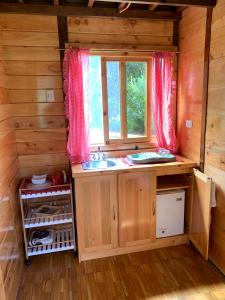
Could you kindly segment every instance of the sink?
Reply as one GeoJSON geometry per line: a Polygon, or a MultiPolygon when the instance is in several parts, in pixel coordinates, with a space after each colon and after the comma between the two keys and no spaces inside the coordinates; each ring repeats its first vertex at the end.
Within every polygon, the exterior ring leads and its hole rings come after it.
{"type": "Polygon", "coordinates": [[[128,155],[127,156],[128,160],[135,164],[156,163],[161,163],[172,162],[176,161],[176,156],[170,153],[164,152],[142,152],[144,153],[139,153],[128,155]]]}
{"type": "Polygon", "coordinates": [[[82,162],[82,167],[85,171],[86,170],[103,169],[112,167],[116,166],[116,162],[111,160],[99,160],[95,161],[90,161],[83,163],[82,162]]]}

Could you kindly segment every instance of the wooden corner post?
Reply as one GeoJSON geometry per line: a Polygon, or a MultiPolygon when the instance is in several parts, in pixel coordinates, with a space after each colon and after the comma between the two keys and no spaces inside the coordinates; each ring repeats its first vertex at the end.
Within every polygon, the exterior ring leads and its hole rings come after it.
{"type": "Polygon", "coordinates": [[[207,8],[206,28],[205,39],[204,63],[204,67],[203,88],[202,114],[201,123],[201,133],[200,154],[200,171],[204,173],[205,155],[205,148],[206,130],[207,114],[208,96],[208,92],[209,72],[210,52],[211,32],[212,14],[213,8],[207,8]]]}

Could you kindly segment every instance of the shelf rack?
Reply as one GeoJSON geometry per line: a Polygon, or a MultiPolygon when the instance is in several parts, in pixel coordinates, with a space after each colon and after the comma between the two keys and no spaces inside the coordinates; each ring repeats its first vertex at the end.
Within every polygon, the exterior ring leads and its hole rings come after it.
{"type": "Polygon", "coordinates": [[[71,228],[63,228],[55,231],[54,241],[50,244],[45,245],[31,246],[33,247],[28,246],[28,256],[32,256],[44,254],[49,253],[58,252],[67,250],[74,249],[74,242],[72,230],[71,228]]]}
{"type": "Polygon", "coordinates": [[[26,258],[25,263],[30,264],[29,257],[43,254],[63,251],[68,250],[72,250],[76,251],[74,228],[74,213],[73,206],[72,187],[70,182],[60,185],[50,185],[42,189],[41,186],[38,188],[32,188],[30,177],[22,180],[19,190],[22,221],[23,227],[26,258]],[[51,229],[50,228],[54,230],[53,240],[50,244],[30,246],[29,242],[31,234],[34,231],[51,229]],[[42,205],[46,205],[58,208],[58,213],[44,214],[37,213],[36,209],[42,205]]]}
{"type": "Polygon", "coordinates": [[[186,189],[190,188],[190,182],[186,175],[180,174],[182,175],[176,176],[178,175],[172,175],[158,176],[157,181],[157,191],[165,191],[181,189],[186,189]]]}
{"type": "Polygon", "coordinates": [[[71,205],[67,204],[63,205],[61,205],[60,208],[61,214],[42,216],[36,216],[36,215],[33,208],[31,206],[28,210],[26,215],[24,219],[24,224],[25,228],[32,228],[45,226],[52,225],[62,224],[71,223],[73,218],[72,217],[72,210],[71,205]]]}

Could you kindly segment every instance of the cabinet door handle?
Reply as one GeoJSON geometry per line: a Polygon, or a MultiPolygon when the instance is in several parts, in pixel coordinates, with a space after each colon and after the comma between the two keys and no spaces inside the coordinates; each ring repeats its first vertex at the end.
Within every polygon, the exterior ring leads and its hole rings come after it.
{"type": "Polygon", "coordinates": [[[153,216],[155,216],[156,212],[155,204],[155,200],[153,203],[153,216]]]}
{"type": "Polygon", "coordinates": [[[116,210],[114,205],[113,208],[113,220],[116,220],[116,210]]]}

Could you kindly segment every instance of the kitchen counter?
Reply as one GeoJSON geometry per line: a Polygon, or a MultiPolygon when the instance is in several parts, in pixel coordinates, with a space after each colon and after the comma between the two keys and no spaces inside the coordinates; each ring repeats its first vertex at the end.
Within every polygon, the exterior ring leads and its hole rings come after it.
{"type": "Polygon", "coordinates": [[[116,166],[105,169],[83,170],[82,165],[72,165],[72,176],[74,177],[75,191],[76,213],[79,261],[105,257],[134,252],[153,249],[175,245],[184,244],[188,242],[188,228],[190,228],[192,195],[192,178],[188,175],[193,174],[193,168],[197,166],[196,162],[190,160],[180,156],[176,156],[177,162],[148,164],[130,165],[122,158],[111,159],[117,162],[116,166]],[[159,191],[167,191],[183,189],[186,189],[185,229],[183,234],[161,238],[156,238],[156,196],[159,191]]]}
{"type": "Polygon", "coordinates": [[[75,178],[97,175],[116,174],[123,172],[139,172],[137,171],[144,172],[155,171],[157,175],[163,175],[187,173],[191,173],[193,167],[198,167],[197,163],[181,156],[177,155],[176,158],[176,162],[162,163],[146,164],[142,164],[130,165],[124,162],[123,158],[114,158],[111,159],[117,162],[116,166],[105,169],[83,170],[82,166],[81,164],[77,165],[72,165],[72,177],[75,178]]]}

